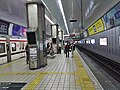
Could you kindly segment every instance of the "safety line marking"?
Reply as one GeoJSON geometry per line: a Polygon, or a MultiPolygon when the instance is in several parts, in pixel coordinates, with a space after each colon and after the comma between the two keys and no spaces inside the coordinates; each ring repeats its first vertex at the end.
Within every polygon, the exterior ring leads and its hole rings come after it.
{"type": "Polygon", "coordinates": [[[73,74],[74,75],[76,73],[72,72],[8,72],[6,73],[2,73],[1,72],[0,77],[4,76],[13,75],[31,75],[29,74],[33,75],[44,74],[49,74],[47,75],[52,74],[71,74],[69,75],[73,74]]]}
{"type": "Polygon", "coordinates": [[[42,80],[45,76],[47,74],[39,74],[35,79],[28,84],[27,83],[27,88],[26,86],[25,90],[35,90],[36,86],[38,86],[38,85],[42,80]]]}
{"type": "Polygon", "coordinates": [[[75,74],[76,78],[76,84],[79,86],[81,86],[82,90],[95,90],[95,88],[91,80],[90,79],[90,78],[87,73],[85,69],[82,64],[77,52],[78,51],[75,51],[74,58],[76,66],[76,70],[75,74]]]}

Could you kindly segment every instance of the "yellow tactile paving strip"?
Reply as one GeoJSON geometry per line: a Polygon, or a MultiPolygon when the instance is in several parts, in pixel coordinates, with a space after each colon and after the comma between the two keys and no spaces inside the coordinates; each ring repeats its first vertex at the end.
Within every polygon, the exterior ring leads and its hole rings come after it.
{"type": "MultiPolygon", "coordinates": [[[[62,72],[54,71],[53,72],[48,70],[49,71],[42,71],[44,72],[38,71],[24,71],[14,72],[16,71],[10,72],[5,72],[0,74],[0,77],[10,76],[17,75],[15,76],[19,75],[17,76],[26,75],[34,75],[34,78],[28,83],[27,84],[24,89],[25,90],[37,90],[36,88],[41,82],[45,77],[45,76],[50,75],[64,75],[68,76],[66,75],[71,75],[75,76],[75,80],[76,86],[81,87],[81,89],[82,90],[95,90],[94,86],[88,75],[81,62],[78,54],[77,51],[75,51],[74,56],[73,62],[75,62],[76,68],[75,72],[74,69],[72,72],[68,71],[69,72],[65,71],[62,72]]],[[[20,61],[18,60],[13,62],[0,66],[0,70],[1,69],[7,68],[13,64],[17,63],[20,61]]],[[[69,59],[68,61],[65,62],[67,62],[67,66],[70,66],[69,67],[70,71],[72,66],[72,65],[69,59]]],[[[80,90],[80,89],[74,89],[76,90],[80,90]]],[[[69,86],[69,90],[71,90],[70,88],[69,86]]],[[[67,68],[69,68],[67,67],[65,67],[67,68]]],[[[74,80],[73,81],[74,83],[74,80]]]]}
{"type": "Polygon", "coordinates": [[[87,73],[80,60],[78,53],[75,51],[74,58],[76,65],[77,70],[76,70],[75,74],[76,78],[76,82],[79,87],[79,84],[82,88],[82,90],[95,90],[94,86],[91,80],[90,79],[90,78],[87,73]]]}
{"type": "Polygon", "coordinates": [[[25,89],[26,90],[34,90],[36,87],[41,81],[45,76],[47,74],[40,74],[32,81],[31,81],[25,89]]]}

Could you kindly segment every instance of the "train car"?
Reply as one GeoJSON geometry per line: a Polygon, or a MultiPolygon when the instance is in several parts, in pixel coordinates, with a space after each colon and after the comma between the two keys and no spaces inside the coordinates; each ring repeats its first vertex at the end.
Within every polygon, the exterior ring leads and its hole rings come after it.
{"type": "Polygon", "coordinates": [[[6,38],[0,38],[0,64],[6,63],[7,61],[7,55],[6,42],[6,38]]]}
{"type": "Polygon", "coordinates": [[[26,53],[25,54],[25,49],[27,42],[27,40],[25,39],[18,39],[8,38],[10,39],[6,38],[8,39],[4,38],[0,38],[0,64],[3,64],[9,62],[8,59],[8,53],[10,57],[11,57],[11,61],[24,57],[25,57],[26,53]],[[10,49],[10,53],[7,52],[9,51],[10,49]],[[7,49],[9,48],[9,50],[7,49]]]}
{"type": "Polygon", "coordinates": [[[10,45],[11,55],[11,60],[16,60],[17,59],[25,56],[25,49],[27,41],[26,39],[12,39],[11,37],[10,41],[10,45]]]}

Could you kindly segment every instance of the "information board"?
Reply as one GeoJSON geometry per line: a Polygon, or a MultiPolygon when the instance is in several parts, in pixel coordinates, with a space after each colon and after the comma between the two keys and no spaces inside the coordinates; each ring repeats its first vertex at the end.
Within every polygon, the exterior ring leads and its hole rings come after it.
{"type": "Polygon", "coordinates": [[[0,34],[4,34],[8,35],[8,31],[9,25],[11,23],[1,20],[0,21],[0,34]]]}

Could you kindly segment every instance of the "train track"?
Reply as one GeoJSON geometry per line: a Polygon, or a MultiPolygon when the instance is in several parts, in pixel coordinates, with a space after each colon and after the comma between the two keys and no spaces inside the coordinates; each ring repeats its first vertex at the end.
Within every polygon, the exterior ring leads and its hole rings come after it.
{"type": "Polygon", "coordinates": [[[114,78],[119,82],[120,82],[120,64],[109,59],[100,55],[95,53],[83,48],[78,47],[78,49],[84,52],[85,53],[96,63],[107,72],[114,78]]]}

